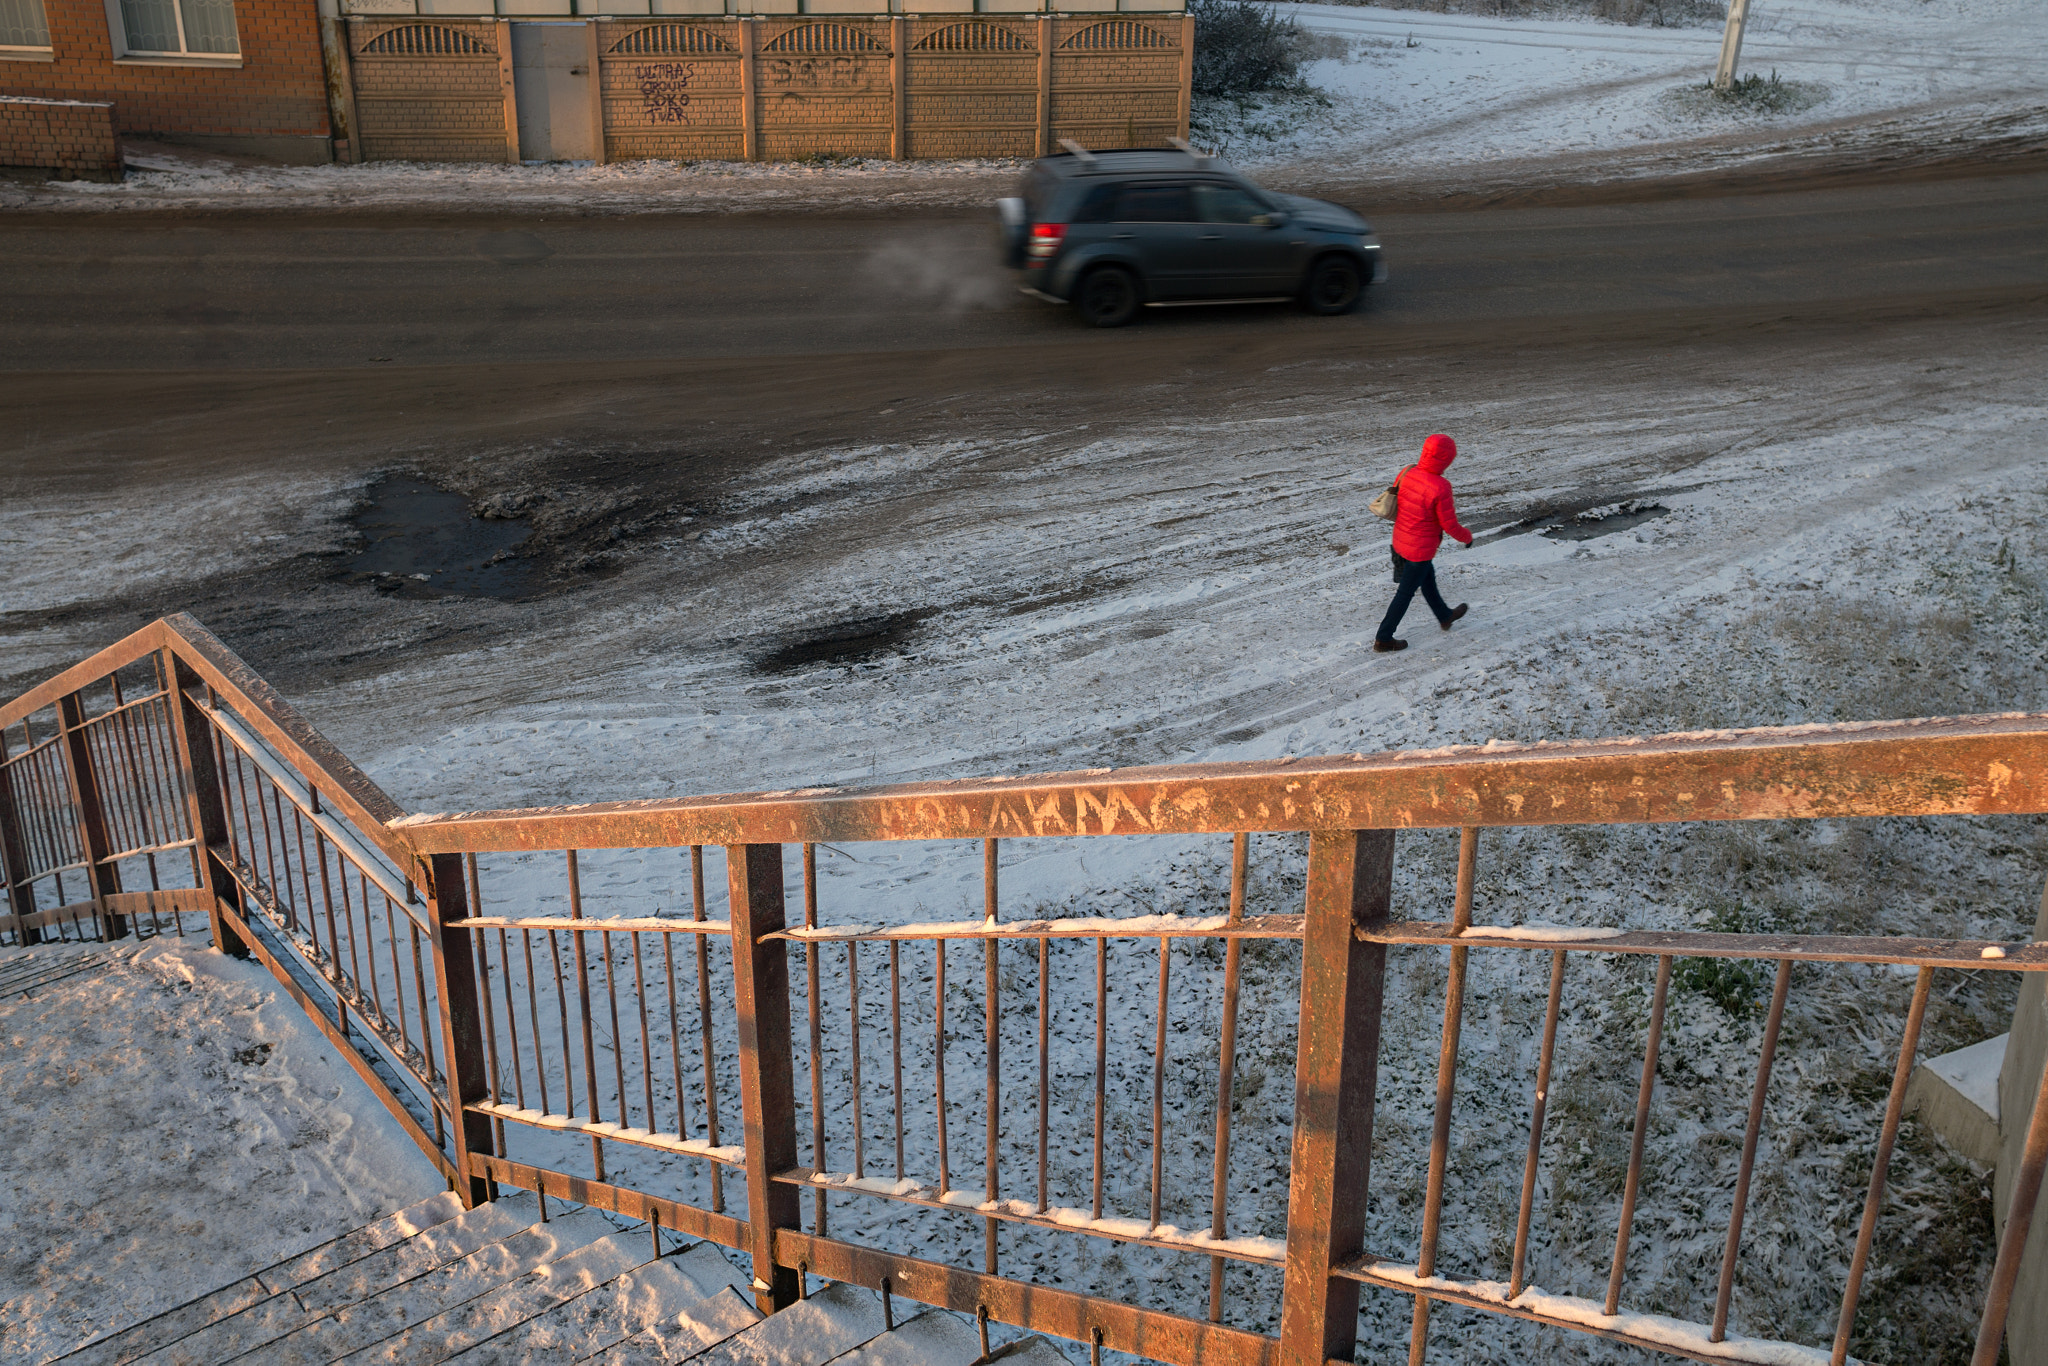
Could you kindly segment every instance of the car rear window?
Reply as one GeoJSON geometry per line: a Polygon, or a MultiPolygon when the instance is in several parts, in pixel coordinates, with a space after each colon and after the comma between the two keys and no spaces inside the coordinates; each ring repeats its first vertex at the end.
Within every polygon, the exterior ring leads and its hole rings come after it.
{"type": "Polygon", "coordinates": [[[1196,221],[1189,187],[1185,185],[1147,184],[1125,186],[1118,200],[1115,221],[1134,223],[1180,223],[1196,221]]]}
{"type": "Polygon", "coordinates": [[[1095,185],[1087,188],[1085,194],[1071,217],[1072,222],[1082,224],[1111,223],[1121,187],[1112,183],[1095,185]]]}

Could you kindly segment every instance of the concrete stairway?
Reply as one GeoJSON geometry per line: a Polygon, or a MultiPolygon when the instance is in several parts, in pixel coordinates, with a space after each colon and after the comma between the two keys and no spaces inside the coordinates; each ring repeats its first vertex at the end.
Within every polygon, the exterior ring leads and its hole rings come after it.
{"type": "MultiPolygon", "coordinates": [[[[452,1363],[471,1366],[582,1362],[621,1366],[689,1361],[701,1366],[968,1366],[980,1355],[979,1338],[970,1323],[940,1310],[918,1313],[885,1332],[881,1302],[871,1293],[836,1284],[765,1320],[744,1293],[745,1279],[716,1247],[702,1242],[654,1259],[651,1233],[643,1226],[624,1231],[598,1212],[550,1203],[545,1221],[536,1198],[523,1192],[465,1212],[452,1194],[436,1197],[61,1357],[66,1366],[287,1366],[452,1363]]],[[[1016,1366],[1064,1366],[1064,1358],[1042,1339],[1026,1339],[994,1354],[1016,1366]]]]}

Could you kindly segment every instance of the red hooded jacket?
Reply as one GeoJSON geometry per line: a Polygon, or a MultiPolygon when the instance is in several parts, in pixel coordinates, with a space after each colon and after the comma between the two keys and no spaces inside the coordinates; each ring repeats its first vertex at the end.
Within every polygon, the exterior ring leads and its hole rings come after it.
{"type": "Polygon", "coordinates": [[[1446,532],[1464,545],[1472,543],[1472,534],[1457,521],[1451,486],[1442,475],[1456,457],[1456,445],[1450,437],[1440,434],[1427,437],[1416,464],[1397,479],[1398,503],[1391,546],[1396,554],[1411,562],[1433,559],[1446,532]]]}

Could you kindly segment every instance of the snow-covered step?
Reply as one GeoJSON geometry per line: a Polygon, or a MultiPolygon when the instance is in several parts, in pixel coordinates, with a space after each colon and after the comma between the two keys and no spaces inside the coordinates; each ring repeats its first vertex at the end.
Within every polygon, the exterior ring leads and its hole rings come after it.
{"type": "MultiPolygon", "coordinates": [[[[922,1312],[865,1343],[832,1359],[832,1366],[967,1366],[981,1355],[978,1331],[968,1320],[949,1312],[934,1309],[922,1312]]],[[[1020,1351],[1021,1346],[1004,1354],[1006,1360],[1020,1351]]]]}
{"type": "MultiPolygon", "coordinates": [[[[699,1243],[632,1270],[605,1285],[526,1320],[450,1358],[451,1366],[518,1366],[537,1361],[571,1361],[587,1358],[655,1325],[675,1323],[692,1312],[694,1351],[759,1322],[761,1316],[735,1292],[746,1280],[713,1244],[699,1243]]],[[[645,1231],[627,1236],[650,1242],[645,1231]]]]}
{"type": "Polygon", "coordinates": [[[999,1349],[994,1357],[1006,1366],[1073,1366],[1068,1358],[1053,1344],[1044,1337],[1034,1335],[999,1349]]]}
{"type": "Polygon", "coordinates": [[[729,1287],[596,1353],[576,1358],[579,1362],[601,1363],[605,1366],[648,1366],[688,1360],[763,1322],[763,1317],[736,1287],[729,1287]]]}
{"type": "Polygon", "coordinates": [[[451,1192],[444,1192],[147,1320],[97,1340],[59,1359],[63,1366],[122,1366],[231,1316],[251,1306],[451,1220],[463,1212],[459,1198],[451,1192]]]}
{"type": "Polygon", "coordinates": [[[518,1195],[469,1210],[359,1258],[318,1270],[297,1286],[253,1303],[133,1360],[152,1366],[216,1366],[288,1333],[323,1314],[463,1258],[528,1226],[539,1210],[532,1196],[518,1195]]]}
{"type": "Polygon", "coordinates": [[[565,1303],[605,1286],[645,1263],[653,1253],[646,1233],[614,1233],[544,1264],[518,1278],[341,1358],[349,1366],[399,1366],[403,1363],[441,1361],[565,1303]]]}
{"type": "MultiPolygon", "coordinates": [[[[614,1232],[613,1228],[598,1211],[585,1209],[562,1215],[483,1246],[470,1255],[353,1302],[337,1306],[290,1332],[233,1359],[245,1366],[324,1366],[495,1290],[614,1232]]],[[[435,1355],[415,1359],[439,1360],[435,1355]]]]}
{"type": "Polygon", "coordinates": [[[695,1366],[819,1366],[873,1339],[884,1331],[884,1316],[878,1295],[845,1284],[835,1284],[688,1359],[695,1366]]]}

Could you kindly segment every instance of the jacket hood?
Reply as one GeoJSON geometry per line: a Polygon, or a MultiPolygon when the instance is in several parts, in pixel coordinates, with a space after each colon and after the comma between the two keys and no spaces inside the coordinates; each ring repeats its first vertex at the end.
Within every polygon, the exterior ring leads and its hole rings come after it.
{"type": "Polygon", "coordinates": [[[1453,439],[1444,434],[1436,434],[1426,438],[1416,464],[1427,473],[1440,475],[1449,467],[1456,457],[1457,449],[1453,439]]]}

